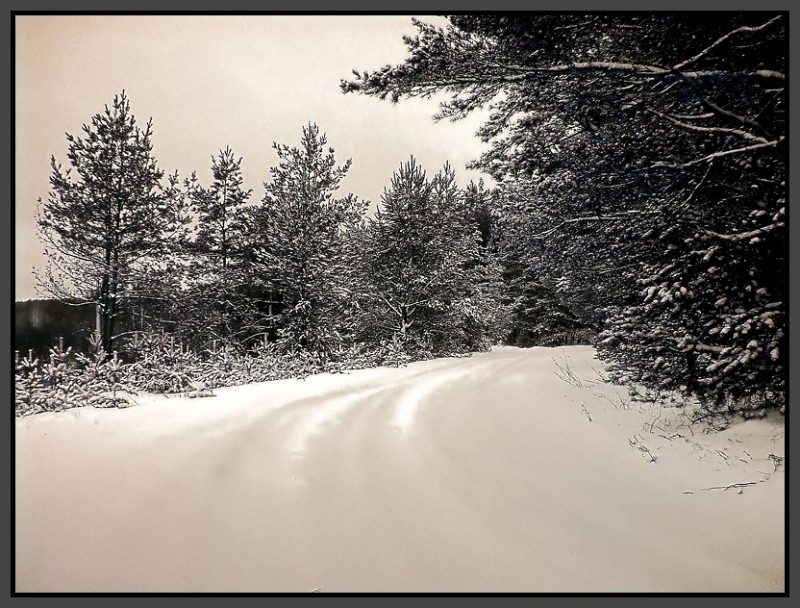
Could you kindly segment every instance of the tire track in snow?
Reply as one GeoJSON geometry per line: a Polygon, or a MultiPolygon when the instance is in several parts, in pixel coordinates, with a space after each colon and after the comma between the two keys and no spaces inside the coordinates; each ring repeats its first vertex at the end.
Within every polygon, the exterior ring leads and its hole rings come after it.
{"type": "MultiPolygon", "coordinates": [[[[324,592],[541,592],[773,590],[781,588],[779,527],[782,487],[768,484],[742,496],[708,492],[687,497],[661,465],[645,466],[614,428],[588,423],[574,402],[581,392],[558,379],[554,372],[561,351],[502,349],[467,359],[420,362],[401,369],[364,370],[345,377],[322,377],[218,391],[219,397],[191,412],[191,403],[98,412],[73,420],[67,413],[17,421],[17,591],[307,592],[318,587],[324,592]],[[132,425],[144,424],[130,441],[98,441],[93,417],[114,430],[108,437],[122,439],[132,425]],[[729,532],[748,520],[750,540],[729,532]],[[775,498],[763,501],[767,489],[775,498]]],[[[591,354],[573,347],[566,351],[580,365],[588,364],[591,354]]]]}
{"type": "Polygon", "coordinates": [[[394,407],[394,413],[391,420],[392,426],[399,430],[401,435],[405,435],[410,431],[418,412],[428,398],[448,385],[469,374],[471,370],[467,369],[458,369],[449,373],[431,373],[424,382],[417,378],[412,378],[413,382],[407,382],[411,385],[404,391],[394,407]]]}
{"type": "Polygon", "coordinates": [[[288,413],[293,419],[287,424],[293,427],[288,433],[284,442],[284,447],[289,456],[297,458],[307,455],[310,441],[315,437],[327,430],[331,431],[342,423],[342,417],[350,410],[360,404],[362,405],[365,400],[386,390],[384,387],[363,389],[356,392],[349,391],[344,395],[327,399],[314,399],[314,403],[306,406],[305,411],[288,413]]]}

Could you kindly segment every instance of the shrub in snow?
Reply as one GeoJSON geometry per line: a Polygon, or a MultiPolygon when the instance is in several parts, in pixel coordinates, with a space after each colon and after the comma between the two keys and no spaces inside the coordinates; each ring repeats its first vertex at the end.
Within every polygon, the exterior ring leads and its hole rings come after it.
{"type": "Polygon", "coordinates": [[[93,355],[89,356],[77,353],[76,358],[80,371],[77,375],[77,381],[83,388],[83,392],[80,398],[81,404],[99,407],[114,407],[127,404],[127,400],[119,395],[121,391],[130,392],[130,388],[125,381],[127,369],[115,351],[110,358],[100,346],[93,355]]]}
{"type": "Polygon", "coordinates": [[[62,341],[51,349],[46,363],[34,358],[31,353],[22,359],[17,352],[15,358],[15,410],[17,415],[24,415],[46,411],[56,411],[89,405],[97,407],[114,407],[126,403],[125,399],[117,395],[118,391],[128,389],[124,383],[125,367],[116,354],[109,358],[101,348],[92,356],[75,353],[71,347],[64,349],[62,341]]]}
{"type": "MultiPolygon", "coordinates": [[[[31,356],[15,358],[15,387],[16,413],[20,415],[82,406],[111,407],[126,403],[125,393],[145,392],[199,396],[210,395],[217,388],[288,378],[304,378],[313,374],[375,367],[381,365],[400,367],[410,362],[434,358],[434,340],[428,331],[406,336],[398,334],[376,346],[366,343],[352,343],[345,347],[337,337],[339,347],[319,353],[302,349],[289,350],[286,344],[263,341],[246,350],[229,343],[218,342],[201,352],[195,352],[174,336],[161,332],[141,332],[128,338],[125,354],[134,361],[126,364],[115,352],[109,357],[98,343],[94,354],[85,355],[59,345],[51,349],[48,361],[43,363],[31,356]]],[[[463,336],[453,335],[452,344],[440,339],[438,356],[462,356],[467,354],[463,347],[463,336]]]]}
{"type": "Polygon", "coordinates": [[[21,358],[18,351],[15,354],[15,410],[18,416],[47,410],[45,399],[47,392],[42,373],[39,359],[33,357],[33,352],[29,351],[28,356],[21,358]]]}
{"type": "Polygon", "coordinates": [[[190,382],[199,379],[201,369],[199,356],[174,337],[162,331],[157,333],[143,332],[136,334],[129,344],[129,351],[136,355],[136,360],[126,368],[126,381],[132,388],[146,392],[176,393],[192,389],[190,382]]]}
{"type": "Polygon", "coordinates": [[[363,343],[359,344],[354,343],[347,347],[341,346],[333,351],[331,353],[326,366],[326,371],[333,372],[339,372],[348,370],[372,368],[381,365],[382,359],[381,349],[377,347],[369,345],[363,343]]]}
{"type": "Polygon", "coordinates": [[[395,367],[399,367],[403,366],[412,360],[412,357],[406,352],[403,338],[398,334],[394,334],[391,341],[382,341],[380,350],[381,360],[383,365],[389,365],[395,367]]]}

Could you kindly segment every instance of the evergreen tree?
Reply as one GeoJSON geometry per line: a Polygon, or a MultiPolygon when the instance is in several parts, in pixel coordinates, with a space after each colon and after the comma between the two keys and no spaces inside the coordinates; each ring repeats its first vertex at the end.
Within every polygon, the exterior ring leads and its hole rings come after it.
{"type": "Polygon", "coordinates": [[[113,103],[83,126],[83,136],[67,135],[69,168],[65,172],[55,158],[51,159],[51,191],[47,201],[39,200],[38,229],[49,260],[39,278],[39,285],[48,295],[78,304],[94,304],[97,308],[97,328],[103,350],[109,354],[113,350],[117,320],[126,303],[136,297],[135,286],[144,283],[145,262],[164,251],[173,234],[180,229],[180,210],[173,207],[161,183],[163,175],[152,154],[152,121],[140,128],[130,110],[128,99],[124,92],[114,97],[113,103]]]}
{"type": "Polygon", "coordinates": [[[362,328],[368,340],[389,342],[398,340],[412,350],[436,354],[482,348],[488,339],[487,322],[495,311],[489,266],[480,244],[480,235],[475,215],[456,186],[454,173],[448,165],[430,181],[413,157],[392,176],[391,186],[384,191],[382,203],[363,236],[362,279],[366,285],[363,309],[370,311],[362,328]]]}
{"type": "Polygon", "coordinates": [[[327,139],[313,122],[303,129],[300,147],[272,144],[279,158],[279,166],[271,168],[271,181],[265,183],[266,192],[261,205],[250,211],[249,220],[253,229],[253,254],[264,288],[277,292],[273,299],[280,301],[280,313],[275,315],[278,336],[287,349],[310,351],[326,355],[340,344],[349,328],[344,325],[346,307],[350,298],[345,251],[346,233],[358,224],[365,210],[365,204],[350,193],[338,199],[335,195],[351,164],[350,160],[337,167],[333,148],[326,149],[327,139]]]}
{"type": "Polygon", "coordinates": [[[200,343],[217,340],[221,343],[230,344],[243,336],[236,336],[244,320],[247,302],[240,294],[245,281],[242,243],[246,231],[240,211],[253,192],[242,188],[241,158],[237,159],[229,147],[212,158],[213,183],[208,188],[201,186],[195,172],[186,180],[185,188],[196,223],[193,237],[188,246],[190,261],[188,265],[188,298],[184,316],[190,319],[196,341],[200,343]]]}

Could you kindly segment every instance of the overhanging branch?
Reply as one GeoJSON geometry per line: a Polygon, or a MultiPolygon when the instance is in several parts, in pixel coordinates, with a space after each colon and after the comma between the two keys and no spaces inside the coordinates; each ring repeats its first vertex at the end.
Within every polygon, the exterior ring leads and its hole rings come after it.
{"type": "Polygon", "coordinates": [[[782,136],[777,139],[739,148],[716,152],[703,157],[682,163],[677,163],[673,164],[667,163],[655,163],[649,167],[649,169],[656,168],[681,169],[711,161],[715,159],[765,148],[770,147],[774,147],[783,142],[785,138],[782,136]]]}
{"type": "Polygon", "coordinates": [[[742,33],[750,33],[762,31],[781,19],[783,15],[779,15],[758,26],[741,26],[720,37],[710,45],[695,55],[673,66],[673,71],[678,71],[702,58],[715,48],[737,34],[742,33]]]}
{"type": "Polygon", "coordinates": [[[648,112],[664,119],[678,126],[688,130],[700,132],[723,134],[724,135],[735,135],[747,140],[762,143],[768,143],[767,139],[747,132],[740,129],[736,129],[720,127],[708,127],[687,123],[667,114],[658,111],[651,108],[647,108],[648,112]]]}

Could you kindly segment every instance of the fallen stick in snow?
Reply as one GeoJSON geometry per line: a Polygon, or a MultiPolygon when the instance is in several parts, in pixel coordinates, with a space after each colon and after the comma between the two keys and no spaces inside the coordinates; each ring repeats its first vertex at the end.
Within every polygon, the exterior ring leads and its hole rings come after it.
{"type": "MultiPolygon", "coordinates": [[[[737,483],[724,486],[717,486],[699,489],[698,491],[706,491],[719,490],[726,491],[730,489],[738,488],[741,495],[744,487],[752,486],[767,481],[767,479],[762,479],[757,481],[737,483]]],[[[693,494],[693,491],[685,491],[684,494],[693,494]]]]}
{"type": "Polygon", "coordinates": [[[761,482],[745,482],[739,483],[731,484],[727,486],[716,486],[707,488],[703,488],[698,491],[720,490],[724,491],[735,488],[742,488],[755,485],[761,482]]]}

